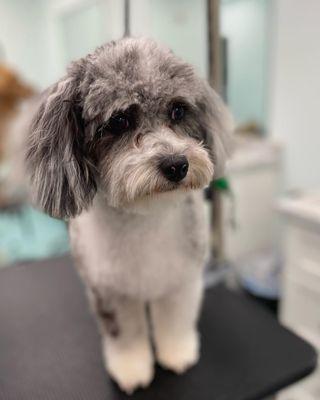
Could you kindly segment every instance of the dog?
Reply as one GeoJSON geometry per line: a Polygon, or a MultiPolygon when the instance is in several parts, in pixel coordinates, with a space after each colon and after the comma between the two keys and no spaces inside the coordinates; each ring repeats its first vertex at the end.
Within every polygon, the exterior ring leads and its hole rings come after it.
{"type": "Polygon", "coordinates": [[[176,56],[167,48],[147,38],[125,38],[103,45],[87,56],[71,64],[65,76],[42,94],[40,104],[32,122],[28,138],[26,160],[36,203],[51,216],[68,220],[72,251],[79,272],[85,284],[92,309],[96,316],[102,339],[102,350],[106,369],[122,390],[130,394],[139,387],[145,387],[153,380],[155,359],[163,367],[181,374],[197,362],[200,348],[197,322],[202,296],[202,276],[207,250],[208,237],[201,190],[214,178],[222,173],[231,142],[232,122],[228,111],[219,97],[204,80],[198,77],[193,67],[176,56]]]}

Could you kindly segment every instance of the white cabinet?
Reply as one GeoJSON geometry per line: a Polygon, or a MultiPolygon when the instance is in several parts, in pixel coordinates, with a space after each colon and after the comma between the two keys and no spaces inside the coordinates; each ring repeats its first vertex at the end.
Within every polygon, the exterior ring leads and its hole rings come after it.
{"type": "Polygon", "coordinates": [[[222,239],[225,258],[231,263],[237,276],[242,281],[249,277],[256,287],[260,288],[260,294],[269,297],[276,297],[274,286],[271,282],[270,275],[274,274],[274,256],[279,240],[279,235],[275,207],[275,202],[279,195],[281,189],[282,171],[282,147],[277,143],[262,139],[237,139],[235,152],[227,166],[227,175],[232,192],[232,196],[222,196],[222,239]],[[234,224],[230,223],[234,219],[234,224]]]}
{"type": "MultiPolygon", "coordinates": [[[[280,315],[282,322],[312,343],[320,351],[320,192],[297,197],[299,198],[284,200],[280,203],[280,210],[285,218],[284,243],[285,262],[282,277],[282,284],[283,292],[280,315]]],[[[280,400],[320,400],[320,368],[306,379],[278,395],[280,400]]]]}
{"type": "Polygon", "coordinates": [[[279,195],[281,172],[281,147],[277,144],[270,141],[259,139],[237,139],[235,152],[227,165],[227,173],[234,199],[234,210],[231,209],[232,205],[230,199],[224,198],[223,206],[224,224],[224,241],[225,251],[230,261],[236,261],[251,254],[272,247],[275,242],[276,221],[274,206],[275,200],[279,195]],[[230,224],[231,211],[234,211],[235,227],[230,224]]]}

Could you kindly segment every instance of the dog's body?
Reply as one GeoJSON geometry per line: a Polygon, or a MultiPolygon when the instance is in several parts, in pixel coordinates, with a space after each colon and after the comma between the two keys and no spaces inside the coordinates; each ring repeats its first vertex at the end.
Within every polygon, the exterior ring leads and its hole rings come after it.
{"type": "Polygon", "coordinates": [[[125,39],[102,46],[94,53],[72,65],[67,76],[44,93],[41,105],[31,127],[28,149],[27,160],[38,203],[50,215],[69,219],[72,250],[80,273],[86,285],[92,307],[97,317],[102,337],[104,359],[109,373],[126,392],[131,392],[140,386],[145,386],[153,379],[154,361],[146,305],[149,307],[156,359],[162,366],[181,373],[197,361],[199,353],[199,341],[196,325],[202,294],[202,274],[207,248],[207,226],[204,216],[201,189],[222,171],[229,140],[230,127],[226,110],[218,97],[203,80],[197,77],[192,67],[176,57],[168,50],[147,39],[125,39]]]}
{"type": "Polygon", "coordinates": [[[159,204],[145,214],[122,211],[106,206],[98,196],[94,199],[93,207],[70,222],[70,234],[73,251],[79,261],[79,268],[89,285],[104,294],[107,290],[144,301],[151,301],[178,289],[199,276],[204,265],[207,246],[207,237],[208,225],[204,217],[203,196],[202,192],[196,191],[182,196],[178,200],[171,195],[170,203],[166,198],[163,205],[159,204]],[[82,270],[82,264],[89,267],[82,270]]]}
{"type": "Polygon", "coordinates": [[[146,305],[150,308],[151,323],[153,328],[158,361],[165,367],[180,373],[198,360],[198,340],[195,328],[201,297],[201,279],[207,242],[206,225],[204,218],[202,193],[196,192],[183,197],[178,203],[172,198],[173,205],[159,206],[145,214],[122,212],[104,205],[101,199],[95,199],[93,208],[73,220],[70,225],[70,234],[73,251],[78,261],[77,265],[83,278],[87,285],[92,306],[98,317],[101,333],[107,340],[104,346],[105,361],[110,374],[115,378],[123,389],[130,392],[137,386],[146,386],[153,377],[153,358],[148,329],[147,312],[146,305]]]}

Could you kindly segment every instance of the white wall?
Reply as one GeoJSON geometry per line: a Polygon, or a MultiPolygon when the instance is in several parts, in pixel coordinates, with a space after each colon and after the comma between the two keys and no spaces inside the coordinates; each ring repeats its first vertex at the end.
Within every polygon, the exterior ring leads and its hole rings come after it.
{"type": "Polygon", "coordinates": [[[180,57],[194,65],[199,73],[204,77],[208,77],[208,51],[207,0],[131,0],[130,11],[131,15],[130,22],[132,36],[148,36],[168,46],[180,57]]]}
{"type": "Polygon", "coordinates": [[[1,56],[5,57],[1,60],[19,72],[25,80],[36,86],[42,86],[41,83],[45,81],[46,71],[46,61],[47,52],[45,19],[44,19],[46,3],[41,0],[0,0],[0,38],[1,56]],[[42,58],[42,63],[39,54],[42,58]]]}
{"type": "Polygon", "coordinates": [[[124,31],[123,0],[0,0],[0,62],[4,62],[16,71],[23,79],[31,84],[36,88],[43,89],[55,81],[65,73],[66,66],[71,60],[83,56],[105,41],[121,37],[124,31]]]}
{"type": "MultiPolygon", "coordinates": [[[[6,63],[15,69],[24,79],[40,89],[44,88],[55,81],[64,74],[66,66],[70,61],[86,54],[102,43],[122,36],[124,31],[124,0],[0,0],[0,46],[4,47],[6,63]]],[[[170,46],[176,53],[195,65],[201,75],[206,76],[208,72],[207,11],[207,0],[131,0],[131,22],[133,35],[149,35],[170,46]]]]}
{"type": "Polygon", "coordinates": [[[227,99],[228,103],[237,123],[245,123],[249,121],[254,121],[264,128],[266,128],[267,122],[267,101],[269,80],[268,73],[269,39],[270,26],[269,25],[269,10],[274,0],[221,0],[221,35],[227,39],[227,73],[228,77],[227,90],[227,99]]]}
{"type": "Polygon", "coordinates": [[[285,172],[287,188],[320,189],[320,0],[303,1],[299,0],[275,0],[274,38],[271,98],[270,109],[271,113],[270,130],[275,138],[285,142],[285,172]]]}
{"type": "Polygon", "coordinates": [[[54,50],[55,57],[59,60],[52,59],[53,64],[55,61],[58,76],[61,76],[70,62],[84,56],[95,49],[98,46],[108,41],[117,39],[122,37],[124,32],[124,0],[46,0],[48,4],[48,8],[47,13],[50,27],[51,37],[51,46],[54,50]]]}

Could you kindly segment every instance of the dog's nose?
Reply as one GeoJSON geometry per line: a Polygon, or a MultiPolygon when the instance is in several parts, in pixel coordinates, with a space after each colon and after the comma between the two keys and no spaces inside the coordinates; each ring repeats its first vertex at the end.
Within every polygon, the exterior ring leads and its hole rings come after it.
{"type": "Polygon", "coordinates": [[[174,182],[178,182],[182,180],[187,174],[189,165],[187,158],[183,155],[179,155],[177,156],[173,156],[167,157],[163,160],[162,160],[160,164],[160,168],[163,174],[169,181],[174,182]]]}

